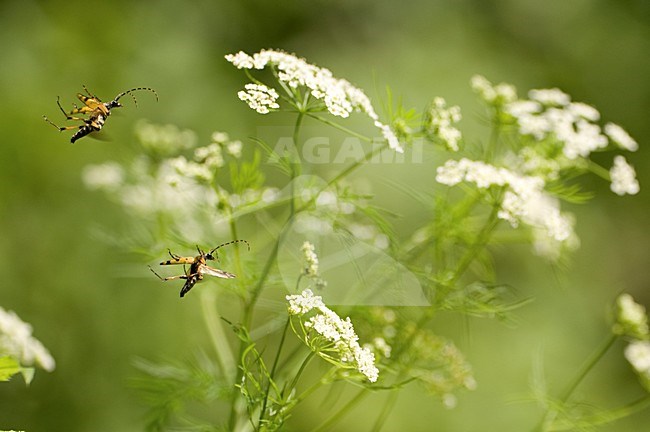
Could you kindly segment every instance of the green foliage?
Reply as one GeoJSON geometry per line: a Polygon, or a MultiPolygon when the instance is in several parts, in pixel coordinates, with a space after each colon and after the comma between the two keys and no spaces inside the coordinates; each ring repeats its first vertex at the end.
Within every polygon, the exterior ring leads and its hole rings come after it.
{"type": "Polygon", "coordinates": [[[131,385],[141,396],[143,400],[150,408],[147,418],[146,427],[148,431],[165,431],[172,427],[183,427],[187,430],[196,430],[189,425],[205,424],[206,419],[195,418],[187,413],[187,408],[194,403],[205,405],[211,404],[220,399],[226,399],[231,390],[223,383],[219,374],[215,371],[212,360],[204,356],[181,363],[177,362],[155,363],[142,359],[135,360],[134,365],[141,374],[131,380],[131,385]]]}
{"type": "Polygon", "coordinates": [[[23,372],[23,375],[27,384],[31,381],[31,377],[33,376],[33,372],[30,374],[25,374],[25,371],[17,360],[9,356],[5,356],[0,358],[0,381],[8,381],[13,376],[19,373],[23,372]]]}
{"type": "Polygon", "coordinates": [[[234,193],[241,194],[245,193],[249,189],[253,190],[260,189],[264,183],[264,176],[260,170],[261,154],[259,151],[255,151],[252,159],[250,162],[244,161],[239,164],[233,161],[229,165],[230,169],[232,189],[234,193]]]}
{"type": "MultiPolygon", "coordinates": [[[[466,146],[458,126],[461,110],[438,97],[421,113],[405,107],[388,92],[388,123],[383,123],[363,90],[302,59],[275,49],[249,55],[242,52],[225,57],[252,81],[238,97],[258,113],[271,115],[279,109],[296,116],[290,142],[281,155],[265,136],[251,138],[261,149],[241,152],[241,142],[215,131],[211,144],[194,148],[178,138],[180,129],[149,124],[139,138],[148,155],[128,168],[103,166],[98,173],[131,172],[128,182],[116,175],[105,180],[91,170],[86,177],[90,187],[102,189],[131,212],[157,215],[148,228],[156,245],[175,240],[182,245],[205,244],[204,236],[229,236],[237,240],[242,232],[254,233],[252,256],[244,262],[236,246],[221,264],[240,277],[221,280],[220,289],[230,295],[237,306],[222,312],[232,334],[224,333],[208,294],[199,300],[218,358],[203,357],[200,362],[160,365],[140,360],[136,366],[146,375],[133,382],[151,407],[148,426],[152,432],[175,428],[275,431],[291,427],[295,412],[317,391],[342,381],[360,390],[342,410],[322,413],[322,428],[333,426],[367,392],[398,393],[412,383],[419,383],[448,409],[456,405],[459,392],[475,390],[476,383],[470,363],[455,343],[435,330],[434,318],[441,312],[516,323],[515,311],[532,301],[500,281],[494,251],[503,246],[499,239],[509,235],[548,262],[556,262],[577,244],[573,216],[562,209],[562,201],[585,204],[592,195],[582,190],[579,177],[591,171],[608,178],[590,156],[591,151],[601,150],[608,141],[586,106],[570,103],[567,95],[556,89],[534,90],[529,99],[519,99],[513,86],[506,84],[493,85],[483,77],[472,78],[472,85],[488,109],[489,136],[461,157],[456,154],[466,146]],[[417,142],[432,159],[447,157],[436,169],[436,186],[422,192],[391,178],[385,182],[427,207],[432,218],[408,229],[400,226],[401,207],[378,204],[374,191],[363,190],[352,176],[382,152],[401,153],[417,142]],[[321,163],[297,156],[309,136],[302,123],[310,119],[358,141],[353,162],[343,166],[327,166],[326,178],[302,173],[318,171],[321,163]],[[380,139],[351,130],[331,118],[345,119],[359,112],[371,120],[380,139]],[[227,414],[215,419],[191,414],[201,406],[218,406],[227,414]],[[268,168],[278,169],[289,179],[273,185],[268,168]],[[151,201],[126,199],[135,190],[151,201]],[[333,238],[339,242],[335,251],[325,247],[333,238]],[[422,306],[408,313],[401,307],[422,306]],[[348,306],[330,309],[329,302],[348,306]]],[[[569,391],[556,404],[544,393],[545,409],[541,430],[568,428],[587,430],[607,417],[604,410],[580,410],[587,405],[570,398],[593,364],[578,375],[569,391]]],[[[376,431],[382,427],[396,396],[392,396],[376,419],[376,431]]],[[[216,272],[196,264],[202,286],[216,272]]],[[[621,188],[633,195],[635,178],[625,177],[621,188]]]]}

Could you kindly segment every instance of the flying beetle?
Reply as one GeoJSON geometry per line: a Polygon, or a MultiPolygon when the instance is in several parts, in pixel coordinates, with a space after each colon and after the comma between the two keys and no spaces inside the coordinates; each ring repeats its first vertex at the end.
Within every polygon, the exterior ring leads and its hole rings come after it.
{"type": "Polygon", "coordinates": [[[93,132],[101,131],[110,113],[113,108],[124,107],[119,101],[122,97],[128,94],[132,97],[137,108],[137,101],[135,97],[132,93],[136,91],[149,91],[153,93],[158,101],[158,95],[154,89],[146,87],[138,87],[120,93],[112,100],[108,102],[103,102],[95,95],[90,92],[84,84],[83,88],[87,95],[81,93],[77,93],[77,97],[83,104],[82,108],[73,103],[74,108],[68,114],[61,105],[59,96],[56,103],[67,120],[80,121],[84,124],[59,127],[45,116],[43,116],[44,120],[60,131],[78,129],[76,133],[71,137],[71,143],[93,132]],[[87,115],[87,118],[75,116],[75,114],[87,115]]]}
{"type": "Polygon", "coordinates": [[[205,262],[218,259],[216,252],[219,248],[236,243],[245,243],[250,251],[250,244],[245,240],[234,240],[222,244],[214,248],[207,253],[203,251],[197,246],[198,255],[194,257],[186,257],[177,255],[168,250],[171,259],[160,263],[160,265],[178,265],[182,264],[184,267],[184,274],[176,276],[172,276],[163,278],[149,266],[149,268],[160,280],[165,281],[180,279],[185,279],[186,281],[180,292],[180,297],[182,297],[198,282],[202,280],[204,275],[208,275],[227,279],[236,278],[234,274],[208,266],[205,262]],[[189,264],[189,270],[184,266],[189,264]]]}

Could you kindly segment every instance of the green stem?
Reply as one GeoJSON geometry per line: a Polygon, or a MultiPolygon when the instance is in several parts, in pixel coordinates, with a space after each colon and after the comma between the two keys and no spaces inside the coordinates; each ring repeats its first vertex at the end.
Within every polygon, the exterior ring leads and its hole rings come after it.
{"type": "MultiPolygon", "coordinates": [[[[249,298],[245,303],[242,319],[242,325],[246,328],[250,328],[252,321],[253,310],[279,253],[279,249],[294,222],[295,215],[310,207],[316,200],[318,192],[307,202],[297,209],[295,199],[295,178],[300,172],[300,161],[293,160],[292,165],[290,212],[284,225],[267,259],[261,274],[249,298]]],[[[361,159],[351,164],[328,182],[319,192],[319,193],[341,180],[387,147],[387,143],[380,146],[376,146],[361,159]]],[[[294,146],[298,141],[300,128],[305,115],[308,115],[338,129],[345,131],[366,141],[372,142],[372,140],[328,120],[299,110],[294,131],[294,146]]],[[[231,408],[228,427],[232,430],[236,423],[238,411],[236,405],[238,394],[234,391],[231,400],[231,408]]],[[[246,344],[240,340],[239,352],[240,358],[246,348],[246,344]]],[[[235,382],[239,382],[242,377],[243,371],[238,369],[235,382]]]]}
{"type": "Polygon", "coordinates": [[[315,352],[310,350],[310,352],[302,363],[296,375],[289,385],[285,390],[286,394],[290,394],[296,386],[302,374],[310,362],[315,356],[315,352]]]}
{"type": "Polygon", "coordinates": [[[602,178],[607,181],[610,181],[611,179],[609,171],[596,163],[590,160],[587,160],[587,164],[589,171],[602,178]]]}
{"type": "Polygon", "coordinates": [[[274,379],[282,349],[283,348],[290,322],[290,318],[288,316],[281,338],[268,379],[269,380],[268,385],[266,389],[262,407],[258,424],[262,424],[265,415],[268,402],[268,398],[272,384],[274,379]]]}
{"type": "Polygon", "coordinates": [[[500,109],[495,109],[494,115],[492,118],[492,125],[489,142],[485,148],[484,155],[484,159],[487,163],[492,160],[497,147],[501,130],[501,124],[499,120],[499,117],[501,113],[500,109]]]}
{"type": "Polygon", "coordinates": [[[459,279],[479,253],[486,245],[492,232],[499,222],[498,213],[500,209],[500,205],[494,204],[491,212],[485,224],[477,236],[476,240],[460,259],[449,283],[454,283],[459,279]]]}
{"type": "Polygon", "coordinates": [[[362,389],[349,401],[337,412],[332,416],[313,430],[313,432],[319,432],[325,430],[329,430],[330,426],[341,420],[344,416],[363,400],[368,394],[367,389],[362,389]]]}
{"type": "Polygon", "coordinates": [[[371,430],[374,432],[379,432],[383,427],[386,420],[388,416],[391,412],[394,407],[398,397],[399,393],[398,391],[391,391],[384,405],[383,409],[380,410],[380,414],[375,422],[373,427],[371,430]]]}
{"type": "Polygon", "coordinates": [[[369,142],[373,142],[373,139],[358,133],[341,125],[326,118],[312,113],[307,113],[308,116],[325,124],[334,128],[342,131],[350,135],[358,138],[364,141],[369,142]]]}
{"type": "MultiPolygon", "coordinates": [[[[612,334],[602,345],[599,349],[594,352],[587,360],[580,369],[579,372],[561,396],[558,402],[562,405],[566,404],[566,403],[572,395],[575,390],[593,368],[602,358],[617,339],[616,335],[612,334]]],[[[545,413],[539,425],[535,430],[540,432],[550,430],[550,428],[557,415],[557,411],[549,408],[545,413]]]]}
{"type": "Polygon", "coordinates": [[[301,175],[302,168],[300,156],[298,152],[299,145],[298,147],[301,126],[305,115],[301,110],[298,114],[294,128],[293,139],[293,143],[296,153],[297,154],[292,155],[291,168],[290,191],[291,189],[290,212],[289,219],[293,218],[295,214],[295,203],[296,199],[295,188],[295,179],[301,175]]]}
{"type": "Polygon", "coordinates": [[[302,402],[308,397],[315,391],[321,387],[326,383],[331,383],[331,378],[336,372],[337,368],[333,367],[322,378],[317,381],[295,398],[294,405],[295,406],[302,402]]]}
{"type": "Polygon", "coordinates": [[[205,323],[216,354],[218,364],[224,377],[228,377],[234,371],[235,365],[233,354],[228,340],[221,324],[221,320],[217,313],[217,296],[213,291],[203,290],[201,297],[201,306],[205,323]]]}
{"type": "MultiPolygon", "coordinates": [[[[265,283],[275,262],[282,242],[293,222],[296,213],[295,208],[295,179],[300,170],[300,161],[298,155],[293,155],[292,161],[291,184],[290,212],[284,225],[276,241],[266,262],[261,275],[251,294],[250,298],[245,302],[242,320],[242,326],[247,329],[250,329],[252,324],[254,307],[263,289],[265,283]]],[[[231,410],[229,420],[229,424],[231,431],[236,422],[237,413],[236,404],[238,396],[234,391],[231,400],[231,410]]],[[[304,112],[299,112],[295,125],[293,137],[296,148],[299,137],[299,132],[304,116],[304,112]]],[[[246,341],[240,341],[239,348],[240,359],[246,348],[246,341]]],[[[239,382],[242,377],[243,371],[239,368],[238,370],[235,382],[239,382]]]]}
{"type": "MultiPolygon", "coordinates": [[[[476,240],[461,258],[458,263],[450,279],[444,283],[450,286],[457,281],[461,277],[478,254],[487,243],[489,237],[496,226],[499,222],[498,216],[498,212],[500,208],[498,205],[494,205],[490,214],[483,227],[477,236],[476,240]]],[[[436,310],[432,307],[425,309],[417,323],[416,328],[423,328],[433,316],[436,310]]],[[[395,358],[399,358],[399,355],[410,347],[418,332],[414,332],[405,342],[400,349],[395,351],[395,358]]],[[[474,204],[468,205],[467,210],[474,204]]]]}
{"type": "Polygon", "coordinates": [[[352,163],[338,174],[326,183],[317,193],[313,194],[312,198],[296,210],[297,213],[303,211],[311,206],[316,200],[319,194],[351,173],[380,152],[387,148],[388,145],[386,143],[382,145],[374,147],[372,150],[365,154],[363,158],[352,163]]]}

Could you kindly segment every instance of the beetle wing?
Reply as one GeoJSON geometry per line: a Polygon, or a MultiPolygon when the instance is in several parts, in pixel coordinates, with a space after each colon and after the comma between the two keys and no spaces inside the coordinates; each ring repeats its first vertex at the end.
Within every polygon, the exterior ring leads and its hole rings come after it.
{"type": "Polygon", "coordinates": [[[103,107],[103,103],[98,99],[94,97],[89,97],[84,95],[78,92],[77,96],[80,101],[84,103],[84,105],[90,109],[90,111],[97,109],[100,105],[103,107]]]}
{"type": "Polygon", "coordinates": [[[206,265],[202,265],[199,270],[200,273],[221,278],[234,278],[237,276],[233,274],[222,270],[213,268],[206,265]]]}

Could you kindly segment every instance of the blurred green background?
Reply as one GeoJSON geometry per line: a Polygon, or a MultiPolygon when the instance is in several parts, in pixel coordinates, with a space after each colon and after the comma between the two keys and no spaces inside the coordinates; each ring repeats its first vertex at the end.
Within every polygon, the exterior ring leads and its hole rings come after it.
{"type": "MultiPolygon", "coordinates": [[[[222,58],[226,53],[276,48],[294,52],[363,88],[376,101],[388,84],[407,106],[422,108],[435,95],[462,106],[466,136],[480,138],[479,108],[467,82],[477,72],[496,82],[512,82],[523,95],[529,88],[556,87],[599,109],[604,120],[620,123],[641,144],[638,153],[626,155],[637,171],[642,190],[638,196],[620,198],[609,192],[608,184],[594,177],[585,179],[588,188],[597,191],[596,199],[584,207],[566,206],[576,213],[582,245],[565,272],[532,256],[527,248],[499,251],[500,281],[514,285],[522,297],[533,296],[536,301],[519,311],[517,326],[450,316],[440,320],[440,332],[456,340],[473,366],[479,385],[477,391],[461,395],[457,409],[449,411],[415,387],[401,396],[385,430],[439,431],[530,430],[540,415],[533,404],[523,404],[536,359],[541,359],[554,394],[608,333],[608,307],[621,290],[630,292],[642,303],[650,305],[648,203],[650,122],[650,3],[646,0],[589,0],[555,1],[519,0],[309,1],[80,1],[0,0],[0,305],[34,325],[36,335],[54,355],[58,367],[52,375],[39,371],[28,389],[19,378],[0,385],[0,428],[33,431],[141,431],[145,407],[128,385],[134,357],[184,359],[204,343],[206,335],[197,313],[198,295],[180,300],[122,251],[105,245],[93,234],[98,228],[119,230],[126,216],[100,194],[84,190],[79,176],[85,164],[127,159],[136,152],[133,125],[140,117],[195,130],[203,144],[214,130],[225,130],[238,139],[253,135],[259,118],[235,97],[246,79],[222,58]],[[60,122],[56,96],[67,106],[84,84],[105,100],[130,87],[149,86],[159,91],[160,103],[141,93],[137,110],[131,103],[109,122],[110,142],[85,138],[70,146],[68,133],[58,133],[42,120],[43,113],[60,122]]],[[[610,409],[643,396],[641,388],[622,357],[623,345],[616,345],[578,395],[610,409]]],[[[608,431],[637,431],[650,426],[650,413],[646,412],[603,428],[608,431]]],[[[364,430],[365,417],[356,412],[335,430],[364,430]]],[[[362,407],[372,419],[384,396],[373,394],[362,407]]],[[[404,183],[431,181],[435,166],[418,168],[428,175],[419,181],[404,174],[404,183]]],[[[319,410],[317,400],[294,424],[308,430],[310,409],[319,410]]],[[[600,161],[610,167],[611,154],[600,161]]]]}

